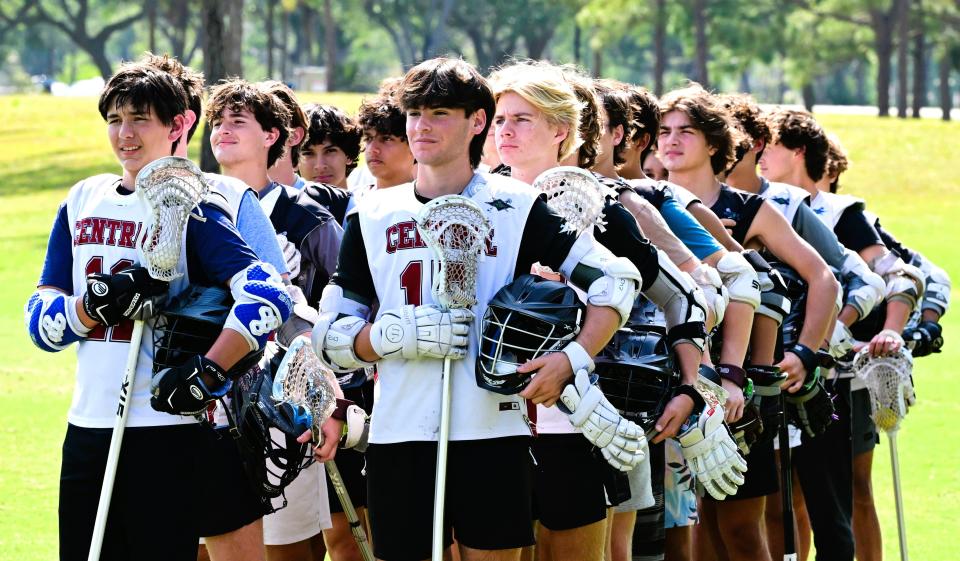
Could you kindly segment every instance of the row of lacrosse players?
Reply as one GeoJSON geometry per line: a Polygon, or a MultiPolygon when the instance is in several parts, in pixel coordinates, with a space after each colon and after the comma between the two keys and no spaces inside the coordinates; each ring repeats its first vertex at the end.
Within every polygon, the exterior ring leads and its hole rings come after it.
{"type": "Polygon", "coordinates": [[[458,559],[780,559],[784,552],[778,471],[781,391],[786,399],[801,559],[808,556],[811,530],[820,559],[880,559],[880,534],[869,483],[875,432],[866,393],[851,366],[852,353],[929,355],[943,344],[938,320],[948,307],[950,280],[944,272],[882,228],[860,199],[835,193],[848,162],[841,146],[804,111],[762,112],[748,96],[711,94],[695,84],[657,98],[640,88],[540,62],[511,63],[485,78],[461,59],[432,59],[385,83],[353,119],[334,106],[302,105],[283,83],[233,80],[214,85],[204,104],[203,76],[169,57],[151,55],[124,65],[106,85],[98,106],[123,173],[78,182],[57,214],[37,291],[26,305],[27,328],[36,345],[52,353],[78,342],[77,382],[64,447],[60,499],[61,559],[86,558],[133,319],[147,322],[103,550],[118,558],[197,559],[223,559],[362,559],[368,547],[383,560],[430,559],[444,361],[451,362],[450,426],[443,541],[458,559]],[[223,175],[204,174],[210,190],[187,223],[179,280],[155,281],[140,262],[136,244],[150,211],[134,195],[138,171],[159,158],[181,155],[203,119],[223,175]],[[446,264],[426,241],[417,218],[427,204],[452,194],[466,197],[488,229],[469,278],[476,305],[446,310],[435,287],[446,264]],[[314,404],[284,402],[281,382],[305,370],[319,373],[314,404]],[[136,490],[148,480],[163,489],[148,506],[136,490]],[[343,483],[338,494],[324,467],[332,459],[343,483]],[[349,500],[360,519],[351,520],[342,501],[349,500]]]}

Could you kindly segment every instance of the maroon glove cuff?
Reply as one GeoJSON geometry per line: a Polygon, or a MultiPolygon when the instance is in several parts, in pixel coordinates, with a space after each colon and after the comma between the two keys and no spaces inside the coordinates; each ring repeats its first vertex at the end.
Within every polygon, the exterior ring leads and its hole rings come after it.
{"type": "Polygon", "coordinates": [[[338,398],[336,400],[336,407],[331,416],[333,418],[337,420],[345,422],[348,407],[355,403],[350,400],[338,398]]]}
{"type": "Polygon", "coordinates": [[[716,364],[716,370],[721,378],[731,381],[741,389],[745,387],[747,379],[746,372],[744,369],[738,366],[729,364],[716,364]]]}

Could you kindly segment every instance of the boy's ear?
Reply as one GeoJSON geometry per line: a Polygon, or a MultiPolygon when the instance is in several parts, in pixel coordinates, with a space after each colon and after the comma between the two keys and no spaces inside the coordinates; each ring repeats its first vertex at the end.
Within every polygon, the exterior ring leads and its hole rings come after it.
{"type": "Polygon", "coordinates": [[[170,126],[170,131],[167,138],[171,141],[175,141],[183,137],[185,142],[185,136],[191,123],[188,123],[186,116],[182,114],[175,116],[170,126]]]}
{"type": "Polygon", "coordinates": [[[304,139],[306,134],[305,130],[301,127],[296,127],[291,130],[287,142],[287,146],[299,146],[304,139]]]}
{"type": "Polygon", "coordinates": [[[265,137],[264,139],[265,143],[265,147],[270,147],[275,144],[279,137],[279,130],[274,127],[268,131],[264,131],[265,137]]]}
{"type": "Polygon", "coordinates": [[[477,135],[482,134],[485,126],[487,122],[487,117],[486,112],[483,108],[478,108],[471,117],[473,121],[474,134],[477,135]]]}

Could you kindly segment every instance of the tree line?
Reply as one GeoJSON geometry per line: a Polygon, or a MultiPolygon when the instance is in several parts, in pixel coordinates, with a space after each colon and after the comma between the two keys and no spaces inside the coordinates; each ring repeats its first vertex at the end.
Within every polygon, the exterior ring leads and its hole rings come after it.
{"type": "Polygon", "coordinates": [[[488,70],[515,56],[579,64],[593,73],[646,85],[657,93],[690,78],[709,87],[747,91],[768,102],[800,101],[809,108],[818,103],[877,105],[880,115],[917,116],[922,106],[938,104],[949,120],[960,62],[960,0],[567,0],[149,0],[137,4],[119,0],[0,0],[0,60],[17,63],[25,74],[76,75],[78,65],[107,78],[121,60],[135,58],[144,50],[166,52],[204,70],[211,82],[228,75],[292,80],[297,67],[323,66],[327,90],[371,91],[382,77],[398,73],[425,58],[443,54],[460,55],[488,70]]]}

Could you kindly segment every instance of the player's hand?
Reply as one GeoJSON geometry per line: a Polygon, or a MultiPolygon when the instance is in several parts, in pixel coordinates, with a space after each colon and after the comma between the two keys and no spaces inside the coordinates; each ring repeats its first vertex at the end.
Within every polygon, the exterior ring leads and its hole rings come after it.
{"type": "Polygon", "coordinates": [[[84,312],[93,319],[104,325],[113,326],[125,319],[133,319],[138,320],[147,319],[154,314],[165,299],[169,284],[151,277],[145,267],[136,266],[124,269],[115,274],[102,274],[96,273],[88,275],[86,281],[87,286],[82,301],[84,312]]]}
{"type": "Polygon", "coordinates": [[[535,373],[528,385],[519,395],[535,404],[542,404],[549,407],[555,404],[564,388],[573,376],[573,370],[567,355],[560,352],[546,354],[529,361],[518,367],[517,371],[521,373],[535,373]]]}
{"type": "Polygon", "coordinates": [[[691,415],[695,406],[693,401],[688,395],[678,394],[669,401],[665,408],[663,413],[657,420],[655,424],[655,428],[657,432],[656,436],[650,441],[653,443],[659,443],[669,438],[675,437],[679,432],[684,423],[691,415]]]}
{"type": "Polygon", "coordinates": [[[920,322],[917,326],[905,329],[903,333],[903,338],[908,346],[911,348],[911,353],[915,358],[918,357],[926,356],[932,353],[940,353],[943,345],[942,327],[936,321],[926,320],[920,322]]]}
{"type": "Polygon", "coordinates": [[[721,218],[720,221],[723,226],[727,229],[728,233],[732,236],[733,232],[733,228],[735,228],[737,224],[737,221],[727,218],[721,218]]]}
{"type": "Polygon", "coordinates": [[[151,380],[151,406],[154,410],[175,415],[195,415],[205,410],[209,403],[227,393],[233,384],[227,377],[225,372],[217,364],[203,356],[197,355],[179,367],[167,368],[159,371],[151,380]]]}
{"type": "MultiPolygon", "coordinates": [[[[321,436],[318,442],[314,442],[314,446],[313,453],[316,460],[320,462],[334,460],[343,429],[344,422],[330,417],[325,421],[321,427],[321,436]]],[[[313,441],[313,431],[307,430],[297,438],[297,442],[304,443],[313,441]]]]}
{"type": "Polygon", "coordinates": [[[721,387],[728,392],[728,396],[724,405],[725,413],[725,420],[727,424],[733,423],[739,420],[743,415],[745,404],[743,389],[733,382],[725,378],[721,379],[721,387]]]}
{"type": "Polygon", "coordinates": [[[869,352],[871,356],[876,357],[888,356],[897,353],[904,344],[903,339],[899,333],[889,329],[884,329],[873,337],[869,343],[869,352]]]}
{"type": "Polygon", "coordinates": [[[784,353],[784,359],[776,365],[780,370],[781,374],[786,374],[787,378],[780,385],[781,389],[791,393],[796,393],[804,384],[807,374],[805,367],[799,357],[790,351],[784,353]]]}
{"type": "Polygon", "coordinates": [[[406,305],[382,313],[379,320],[371,325],[370,342],[374,351],[382,358],[402,358],[406,359],[429,358],[449,358],[457,360],[466,357],[469,329],[474,319],[473,313],[468,309],[452,309],[444,311],[433,305],[406,305]]]}

